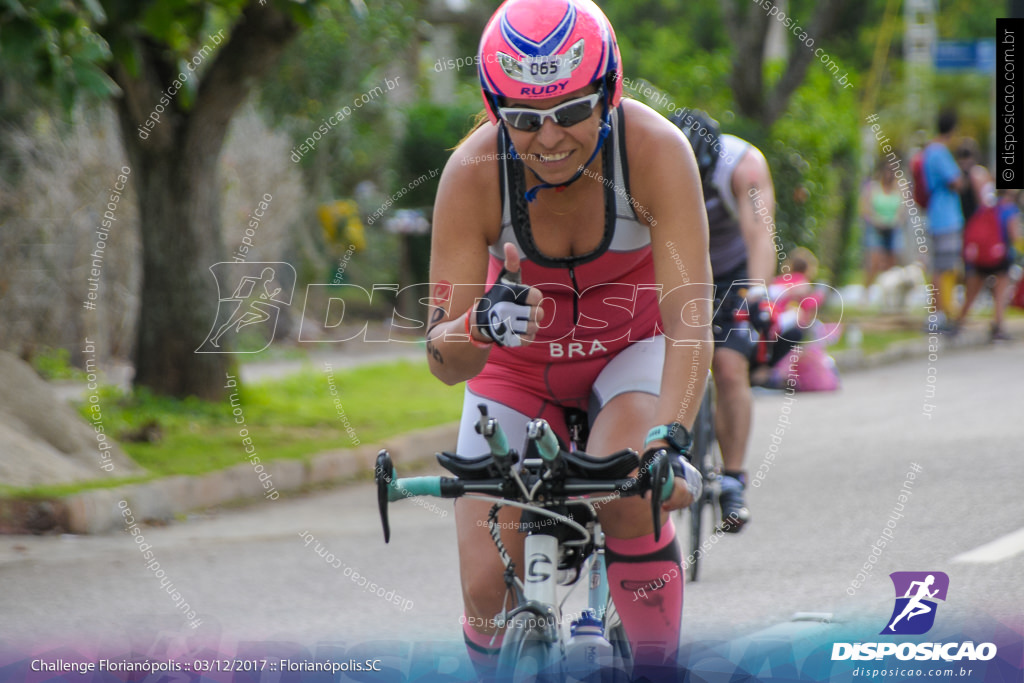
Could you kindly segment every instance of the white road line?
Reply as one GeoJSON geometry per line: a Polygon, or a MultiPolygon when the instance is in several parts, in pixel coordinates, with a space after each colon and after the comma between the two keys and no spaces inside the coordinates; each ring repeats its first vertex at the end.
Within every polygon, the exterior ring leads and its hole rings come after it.
{"type": "Polygon", "coordinates": [[[1009,534],[971,550],[955,556],[951,561],[955,563],[993,563],[1008,559],[1024,551],[1024,528],[1009,534]]]}

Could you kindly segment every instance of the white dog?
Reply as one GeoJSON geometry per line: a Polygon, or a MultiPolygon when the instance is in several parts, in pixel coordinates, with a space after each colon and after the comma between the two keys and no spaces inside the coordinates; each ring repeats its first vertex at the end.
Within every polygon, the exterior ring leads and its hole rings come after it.
{"type": "Polygon", "coordinates": [[[896,266],[879,275],[876,280],[876,284],[872,289],[878,288],[878,299],[874,296],[869,297],[873,300],[880,300],[882,313],[902,313],[906,308],[910,296],[913,291],[927,285],[923,269],[916,263],[912,263],[906,266],[896,266]]]}

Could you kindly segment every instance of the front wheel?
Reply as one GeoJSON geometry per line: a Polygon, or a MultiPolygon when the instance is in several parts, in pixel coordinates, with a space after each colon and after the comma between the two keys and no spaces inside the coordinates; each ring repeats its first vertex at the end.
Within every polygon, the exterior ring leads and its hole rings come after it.
{"type": "Polygon", "coordinates": [[[501,680],[513,683],[555,683],[560,680],[559,664],[561,657],[559,644],[550,640],[545,618],[529,612],[524,612],[514,616],[506,627],[505,636],[498,656],[498,669],[501,680]]]}
{"type": "Polygon", "coordinates": [[[714,527],[714,495],[711,489],[710,483],[714,465],[714,449],[716,445],[714,422],[714,388],[709,386],[705,393],[694,425],[691,458],[692,464],[700,473],[704,483],[702,495],[689,506],[689,554],[684,561],[687,581],[692,582],[697,580],[702,550],[700,549],[703,539],[702,527],[705,513],[709,511],[711,515],[710,527],[714,527]]]}

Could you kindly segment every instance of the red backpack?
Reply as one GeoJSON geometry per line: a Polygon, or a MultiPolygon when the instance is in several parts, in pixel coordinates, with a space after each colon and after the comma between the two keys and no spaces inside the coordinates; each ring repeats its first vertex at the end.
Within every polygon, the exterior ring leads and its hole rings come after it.
{"type": "Polygon", "coordinates": [[[1000,214],[998,206],[979,208],[970,218],[965,227],[963,238],[963,254],[964,262],[969,265],[982,268],[992,268],[1004,263],[1007,255],[1007,244],[1003,237],[1000,221],[1000,214]]]}
{"type": "Polygon", "coordinates": [[[912,189],[914,201],[923,209],[927,208],[930,198],[930,194],[927,184],[924,171],[924,163],[925,149],[920,150],[912,157],[910,165],[913,183],[912,189]]]}

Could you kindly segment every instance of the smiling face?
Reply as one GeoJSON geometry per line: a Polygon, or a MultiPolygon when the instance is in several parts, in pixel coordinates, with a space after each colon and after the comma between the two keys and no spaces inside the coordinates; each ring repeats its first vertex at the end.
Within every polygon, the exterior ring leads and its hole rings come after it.
{"type": "MultiPolygon", "coordinates": [[[[577,124],[567,127],[560,126],[549,117],[545,118],[540,129],[535,132],[520,131],[509,125],[505,126],[516,149],[523,158],[524,164],[547,182],[554,184],[568,181],[590,157],[596,147],[600,129],[602,105],[599,101],[590,117],[577,124]]],[[[553,108],[571,100],[590,95],[598,90],[595,84],[569,93],[547,99],[510,99],[503,103],[505,107],[541,110],[553,108]]]]}

